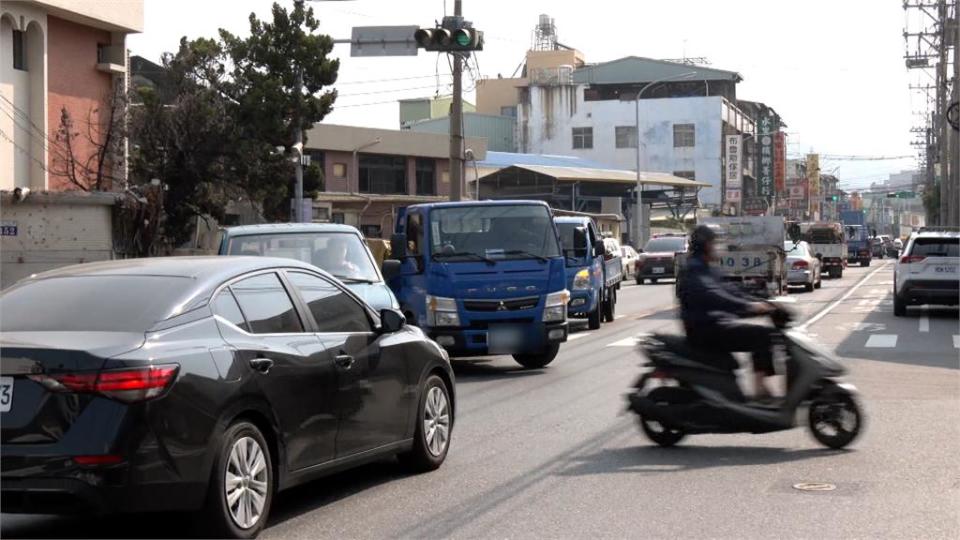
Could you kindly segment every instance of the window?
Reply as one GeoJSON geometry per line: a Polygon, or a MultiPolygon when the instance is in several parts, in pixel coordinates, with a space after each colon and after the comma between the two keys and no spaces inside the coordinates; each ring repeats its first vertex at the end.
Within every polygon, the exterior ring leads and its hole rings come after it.
{"type": "MultiPolygon", "coordinates": [[[[295,259],[318,267],[340,278],[360,279],[366,281],[381,281],[373,260],[362,239],[354,233],[342,232],[311,232],[307,233],[268,233],[237,236],[229,240],[227,253],[231,255],[251,255],[295,259]]],[[[366,225],[363,232],[374,232],[379,235],[379,225],[366,225]],[[373,231],[368,227],[377,227],[373,231]]]]}
{"type": "Polygon", "coordinates": [[[320,332],[367,332],[371,331],[370,323],[365,309],[355,300],[346,293],[334,285],[314,275],[298,272],[289,272],[288,276],[292,284],[297,288],[304,300],[308,305],[320,332]]]}
{"type": "Polygon", "coordinates": [[[593,149],[593,128],[591,127],[572,128],[573,144],[573,149],[593,149]]]}
{"type": "Polygon", "coordinates": [[[695,147],[695,124],[673,124],[674,146],[675,148],[686,147],[695,147]]]}
{"type": "Polygon", "coordinates": [[[909,254],[911,256],[936,257],[960,257],[960,239],[952,238],[922,237],[924,238],[916,238],[909,254]]]}
{"type": "Polygon", "coordinates": [[[421,248],[423,241],[423,233],[420,214],[414,213],[407,216],[407,222],[405,227],[405,231],[407,236],[407,253],[410,255],[422,255],[421,248]]]}
{"type": "Polygon", "coordinates": [[[509,117],[513,118],[517,118],[517,106],[502,106],[500,109],[500,115],[509,117]]]}
{"type": "Polygon", "coordinates": [[[157,323],[179,314],[179,308],[191,299],[192,287],[190,278],[135,275],[112,275],[108,276],[66,276],[30,281],[5,289],[0,297],[0,309],[3,315],[0,325],[0,332],[29,331],[65,331],[86,332],[103,331],[144,333],[157,323]]]}
{"type": "Polygon", "coordinates": [[[431,236],[430,251],[434,257],[448,262],[470,260],[475,261],[478,256],[494,259],[552,257],[560,255],[558,239],[549,211],[541,205],[510,204],[489,206],[444,207],[431,210],[431,236]]]}
{"type": "Polygon", "coordinates": [[[213,308],[214,313],[243,330],[249,331],[245,318],[239,307],[235,298],[229,289],[225,289],[214,299],[213,308]]]}
{"type": "Polygon", "coordinates": [[[27,69],[26,63],[25,40],[25,35],[23,31],[17,30],[12,30],[13,69],[26,71],[27,69]]]}
{"type": "Polygon", "coordinates": [[[436,164],[435,160],[429,159],[422,159],[418,158],[416,161],[416,195],[436,195],[436,164]]]}
{"type": "Polygon", "coordinates": [[[247,319],[252,332],[258,334],[287,333],[296,333],[303,332],[303,326],[286,291],[276,274],[268,273],[245,279],[231,286],[236,299],[247,319]]]}
{"type": "Polygon", "coordinates": [[[637,144],[637,135],[636,126],[616,126],[615,130],[616,148],[636,148],[637,144]]]}
{"type": "Polygon", "coordinates": [[[363,193],[390,194],[407,194],[406,159],[401,156],[394,156],[362,154],[359,159],[359,191],[363,193]]]}
{"type": "Polygon", "coordinates": [[[364,237],[371,238],[380,238],[382,233],[381,225],[361,225],[361,231],[364,237]]]}
{"type": "Polygon", "coordinates": [[[450,175],[449,171],[443,171],[441,175],[441,182],[445,184],[449,184],[450,182],[450,175]]]}
{"type": "Polygon", "coordinates": [[[342,212],[333,212],[332,215],[331,221],[336,224],[344,224],[345,222],[345,214],[342,212]]]}
{"type": "Polygon", "coordinates": [[[695,171],[684,170],[686,171],[674,171],[673,174],[675,176],[691,180],[695,180],[695,171]]]}
{"type": "Polygon", "coordinates": [[[333,163],[333,174],[334,178],[340,179],[344,179],[347,175],[347,169],[346,164],[342,163],[333,163]]]}

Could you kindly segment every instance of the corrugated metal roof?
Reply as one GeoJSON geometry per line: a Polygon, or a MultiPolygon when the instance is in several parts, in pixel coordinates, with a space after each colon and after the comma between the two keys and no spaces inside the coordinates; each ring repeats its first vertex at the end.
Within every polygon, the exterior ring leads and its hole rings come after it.
{"type": "MultiPolygon", "coordinates": [[[[602,182],[609,183],[636,184],[637,180],[636,172],[628,170],[595,168],[530,165],[515,165],[513,167],[552,177],[560,181],[602,182]]],[[[653,185],[690,188],[699,187],[710,187],[711,184],[687,179],[667,173],[655,172],[640,172],[640,183],[647,185],[653,185]]],[[[496,172],[502,172],[510,168],[508,168],[496,172]]]]}
{"type": "Polygon", "coordinates": [[[657,81],[691,72],[696,74],[689,79],[694,81],[713,80],[726,80],[737,82],[742,80],[741,74],[735,72],[694,65],[683,64],[641,57],[631,56],[607,62],[586,66],[573,72],[573,82],[581,84],[618,84],[645,83],[657,81]]]}

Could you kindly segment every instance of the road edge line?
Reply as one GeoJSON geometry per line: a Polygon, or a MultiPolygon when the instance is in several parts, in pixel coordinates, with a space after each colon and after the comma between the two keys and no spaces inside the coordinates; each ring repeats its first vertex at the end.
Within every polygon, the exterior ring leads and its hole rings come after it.
{"type": "Polygon", "coordinates": [[[838,299],[805,321],[805,322],[797,328],[805,331],[813,324],[817,322],[828,314],[840,304],[846,300],[864,284],[875,275],[887,267],[890,263],[885,263],[865,276],[842,296],[838,299]]]}

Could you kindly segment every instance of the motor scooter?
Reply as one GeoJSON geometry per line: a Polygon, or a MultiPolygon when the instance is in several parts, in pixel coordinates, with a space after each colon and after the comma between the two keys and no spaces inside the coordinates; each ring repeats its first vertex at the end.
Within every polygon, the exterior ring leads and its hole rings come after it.
{"type": "Polygon", "coordinates": [[[738,364],[730,353],[693,349],[683,336],[656,334],[640,337],[637,348],[650,361],[645,365],[650,368],[640,376],[628,397],[629,409],[638,414],[642,430],[653,442],[665,447],[673,446],[689,434],[722,433],[768,433],[797,427],[798,411],[807,408],[807,423],[815,439],[829,448],[840,449],[854,441],[862,429],[863,418],[856,388],[837,379],[847,371],[834,354],[814,342],[803,332],[789,327],[793,317],[786,307],[774,304],[776,309],[770,316],[777,330],[774,342],[786,355],[786,395],[776,404],[748,400],[738,384],[735,369],[738,364]]]}

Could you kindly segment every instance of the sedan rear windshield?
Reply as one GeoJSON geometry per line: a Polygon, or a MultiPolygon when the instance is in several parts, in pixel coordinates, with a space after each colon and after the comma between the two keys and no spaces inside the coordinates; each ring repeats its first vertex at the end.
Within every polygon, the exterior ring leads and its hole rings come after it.
{"type": "Polygon", "coordinates": [[[676,238],[660,238],[652,239],[649,241],[644,249],[647,252],[679,252],[684,251],[684,238],[674,237],[676,238]]]}
{"type": "Polygon", "coordinates": [[[911,251],[909,255],[913,256],[936,257],[960,257],[960,238],[916,238],[911,251]]]}
{"type": "Polygon", "coordinates": [[[0,296],[0,331],[78,331],[101,332],[145,332],[157,323],[178,314],[180,307],[188,300],[187,295],[192,288],[192,279],[184,277],[160,276],[101,275],[97,276],[66,276],[29,281],[6,290],[0,296]]]}
{"type": "Polygon", "coordinates": [[[320,268],[345,281],[355,280],[379,282],[380,277],[363,241],[357,234],[344,232],[287,233],[246,235],[230,238],[227,254],[275,257],[295,259],[320,268]]]}

